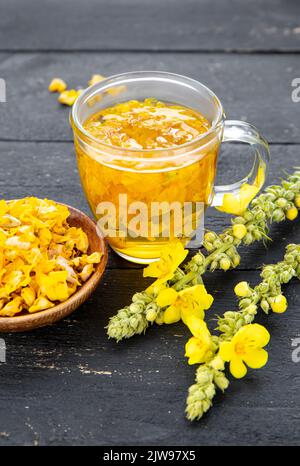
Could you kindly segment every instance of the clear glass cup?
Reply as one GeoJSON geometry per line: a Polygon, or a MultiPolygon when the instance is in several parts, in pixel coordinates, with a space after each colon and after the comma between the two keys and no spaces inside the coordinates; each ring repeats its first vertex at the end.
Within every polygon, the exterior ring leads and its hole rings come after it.
{"type": "MultiPolygon", "coordinates": [[[[75,148],[81,181],[86,197],[93,212],[113,249],[120,255],[128,260],[140,263],[148,263],[158,258],[162,247],[174,237],[179,237],[184,244],[188,243],[203,220],[206,207],[210,205],[221,205],[226,194],[238,195],[241,187],[246,183],[262,189],[269,160],[269,151],[267,142],[261,137],[256,128],[242,121],[225,120],[224,111],[219,99],[209,88],[190,78],[166,72],[143,72],[131,72],[111,77],[86,89],[78,98],[72,108],[71,117],[75,148]],[[150,97],[162,101],[189,107],[203,114],[211,124],[210,130],[191,141],[175,148],[151,150],[119,148],[108,145],[96,139],[82,127],[88,118],[102,109],[129,100],[143,100],[150,97]],[[249,144],[254,160],[252,171],[241,180],[225,186],[215,186],[217,160],[221,142],[234,141],[249,144]]],[[[249,157],[249,151],[245,151],[244,157],[249,157]]],[[[241,153],[241,170],[243,163],[243,157],[241,153]]]]}

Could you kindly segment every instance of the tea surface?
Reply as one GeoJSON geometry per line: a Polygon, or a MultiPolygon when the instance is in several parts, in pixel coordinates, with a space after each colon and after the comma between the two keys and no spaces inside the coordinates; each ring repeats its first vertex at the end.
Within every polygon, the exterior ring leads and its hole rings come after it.
{"type": "Polygon", "coordinates": [[[110,107],[104,109],[92,116],[85,122],[84,127],[91,135],[109,145],[125,148],[133,149],[159,149],[175,147],[192,141],[202,134],[208,131],[211,125],[209,121],[201,114],[187,107],[165,103],[149,98],[142,101],[133,100],[110,107]]]}

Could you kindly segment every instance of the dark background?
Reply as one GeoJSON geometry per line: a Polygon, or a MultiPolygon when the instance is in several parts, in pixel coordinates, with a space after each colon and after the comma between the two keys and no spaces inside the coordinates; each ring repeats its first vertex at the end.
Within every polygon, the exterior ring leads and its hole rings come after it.
{"type": "MultiPolygon", "coordinates": [[[[0,0],[0,75],[7,83],[7,103],[0,103],[0,194],[6,199],[30,195],[49,197],[89,211],[79,183],[68,120],[68,109],[61,107],[46,88],[54,76],[63,77],[72,87],[85,86],[92,73],[108,75],[126,71],[155,69],[181,73],[199,80],[216,92],[223,104],[228,118],[246,120],[256,125],[270,142],[272,159],[268,182],[278,182],[285,172],[300,164],[300,104],[293,103],[291,97],[291,81],[300,76],[300,3],[295,0],[231,0],[51,0],[0,0]]],[[[300,421],[300,364],[293,363],[291,341],[300,334],[299,283],[295,281],[285,289],[290,306],[285,315],[260,316],[259,321],[266,324],[272,334],[269,363],[263,370],[251,371],[244,380],[232,382],[225,395],[218,394],[212,410],[198,423],[189,423],[184,416],[186,392],[194,379],[195,367],[189,367],[184,357],[184,344],[190,334],[182,325],[153,327],[146,335],[118,344],[107,339],[104,328],[110,316],[129,301],[133,291],[145,288],[141,270],[111,254],[105,278],[92,298],[70,317],[53,326],[26,334],[6,335],[7,363],[0,366],[0,445],[233,445],[299,445],[300,421]]],[[[241,279],[257,284],[261,265],[281,259],[286,244],[299,241],[300,222],[296,221],[272,227],[271,234],[273,241],[266,250],[260,243],[243,249],[240,270],[206,275],[207,288],[216,297],[212,315],[234,308],[233,285],[241,279]]],[[[227,145],[222,151],[219,166],[219,180],[228,181],[241,178],[240,147],[227,145]]],[[[229,222],[229,218],[210,209],[205,226],[220,232],[229,222]]]]}

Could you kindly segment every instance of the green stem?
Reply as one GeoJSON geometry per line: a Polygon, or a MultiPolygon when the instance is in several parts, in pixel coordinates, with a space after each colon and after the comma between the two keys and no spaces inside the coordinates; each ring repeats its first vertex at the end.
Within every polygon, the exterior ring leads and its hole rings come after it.
{"type": "Polygon", "coordinates": [[[176,283],[173,287],[176,291],[178,291],[190,282],[192,282],[197,276],[197,274],[198,273],[190,271],[192,272],[189,272],[182,278],[178,281],[176,283]]]}

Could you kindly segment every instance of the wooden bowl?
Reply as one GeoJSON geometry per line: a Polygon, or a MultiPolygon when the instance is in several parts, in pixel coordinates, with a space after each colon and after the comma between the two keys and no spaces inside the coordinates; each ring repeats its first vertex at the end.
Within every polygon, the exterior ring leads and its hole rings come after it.
{"type": "Polygon", "coordinates": [[[69,225],[79,227],[87,234],[89,241],[89,254],[98,251],[104,253],[99,264],[95,264],[95,270],[91,277],[67,300],[49,309],[31,314],[27,314],[10,317],[0,317],[0,332],[23,332],[44,326],[52,324],[61,319],[69,315],[88,299],[98,285],[104,272],[108,256],[107,247],[104,239],[97,227],[95,222],[82,212],[74,208],[67,205],[70,212],[68,220],[69,225]]]}

